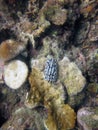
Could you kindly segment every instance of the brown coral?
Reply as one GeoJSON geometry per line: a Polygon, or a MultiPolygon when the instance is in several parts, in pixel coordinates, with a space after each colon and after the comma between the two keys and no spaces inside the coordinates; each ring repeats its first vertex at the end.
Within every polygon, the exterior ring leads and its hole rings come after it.
{"type": "Polygon", "coordinates": [[[30,75],[29,80],[31,87],[30,93],[27,98],[26,105],[30,107],[34,107],[36,105],[40,104],[40,103],[46,106],[47,107],[49,112],[48,113],[48,119],[46,120],[46,124],[49,129],[50,130],[52,129],[55,130],[59,129],[62,130],[72,129],[73,128],[75,124],[75,120],[76,116],[74,111],[69,105],[65,105],[63,100],[62,99],[60,95],[60,93],[57,89],[53,88],[55,87],[43,79],[42,73],[37,69],[33,68],[32,73],[30,75]]]}
{"type": "Polygon", "coordinates": [[[11,40],[5,40],[7,41],[3,41],[0,46],[0,60],[5,61],[7,61],[15,57],[16,56],[25,49],[26,45],[25,47],[25,44],[16,42],[17,41],[11,40]]]}

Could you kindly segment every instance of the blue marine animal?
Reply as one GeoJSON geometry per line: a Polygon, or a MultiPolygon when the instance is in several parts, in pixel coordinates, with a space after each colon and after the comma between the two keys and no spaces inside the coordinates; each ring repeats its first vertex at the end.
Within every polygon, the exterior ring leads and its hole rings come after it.
{"type": "Polygon", "coordinates": [[[48,58],[45,65],[44,76],[45,74],[45,80],[46,80],[50,82],[56,82],[57,81],[58,73],[58,67],[57,60],[53,58],[48,58]]]}

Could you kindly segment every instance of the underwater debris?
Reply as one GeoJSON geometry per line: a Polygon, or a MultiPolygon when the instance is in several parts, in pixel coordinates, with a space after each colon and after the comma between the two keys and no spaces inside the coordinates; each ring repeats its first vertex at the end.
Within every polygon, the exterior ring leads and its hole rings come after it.
{"type": "Polygon", "coordinates": [[[11,62],[9,62],[6,66],[5,64],[4,71],[4,80],[5,82],[8,86],[9,87],[13,89],[17,89],[21,87],[24,82],[26,81],[28,74],[28,69],[27,65],[23,62],[19,60],[15,60],[11,62]]]}
{"type": "Polygon", "coordinates": [[[45,73],[45,80],[49,81],[50,82],[56,82],[57,81],[58,71],[58,67],[56,59],[55,59],[51,57],[52,58],[47,59],[45,66],[44,75],[45,73]]]}
{"type": "Polygon", "coordinates": [[[45,120],[47,128],[50,130],[56,130],[58,129],[63,130],[72,129],[75,125],[75,123],[76,115],[74,111],[69,105],[65,105],[64,102],[64,98],[61,97],[59,89],[55,89],[55,87],[53,86],[45,80],[44,81],[43,75],[39,69],[33,68],[31,73],[29,77],[29,81],[31,86],[30,92],[27,96],[25,103],[26,106],[30,108],[32,108],[36,106],[41,104],[45,106],[48,110],[48,116],[47,120],[45,120]]]}

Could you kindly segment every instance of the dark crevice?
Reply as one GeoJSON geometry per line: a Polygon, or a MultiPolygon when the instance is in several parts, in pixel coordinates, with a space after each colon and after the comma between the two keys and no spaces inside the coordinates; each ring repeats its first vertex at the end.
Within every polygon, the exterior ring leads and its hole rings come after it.
{"type": "Polygon", "coordinates": [[[5,40],[12,38],[12,39],[15,38],[16,38],[16,37],[13,32],[9,29],[2,29],[0,32],[0,43],[5,40]]]}

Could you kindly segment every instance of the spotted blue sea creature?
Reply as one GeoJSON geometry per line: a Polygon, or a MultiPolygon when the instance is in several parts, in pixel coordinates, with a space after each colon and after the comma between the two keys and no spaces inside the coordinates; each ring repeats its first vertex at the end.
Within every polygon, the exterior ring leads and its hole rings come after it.
{"type": "Polygon", "coordinates": [[[48,58],[50,59],[47,59],[45,66],[44,74],[45,76],[45,80],[49,81],[50,82],[56,82],[57,81],[58,71],[58,67],[57,60],[53,58],[48,58]]]}

